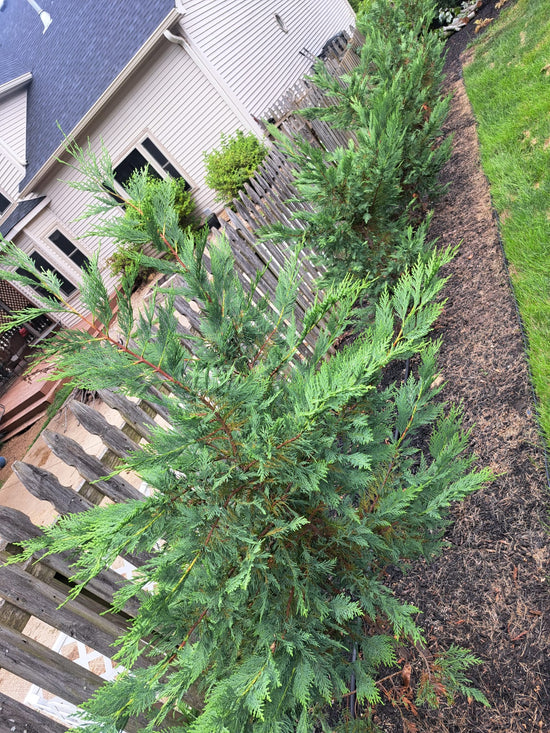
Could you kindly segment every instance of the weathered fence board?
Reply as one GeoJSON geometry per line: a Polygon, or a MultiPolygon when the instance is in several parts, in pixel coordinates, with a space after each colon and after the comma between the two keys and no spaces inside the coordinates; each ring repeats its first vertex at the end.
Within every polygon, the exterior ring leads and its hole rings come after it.
{"type": "MultiPolygon", "coordinates": [[[[166,392],[164,392],[150,385],[148,392],[150,397],[145,396],[141,398],[142,409],[148,408],[153,413],[155,413],[167,422],[170,423],[170,413],[162,403],[162,402],[167,396],[166,392]]],[[[169,388],[165,385],[163,389],[167,390],[169,388]]]]}
{"type": "MultiPolygon", "coordinates": [[[[88,597],[84,601],[76,600],[67,600],[68,587],[58,583],[46,583],[15,566],[0,566],[0,584],[2,596],[14,605],[94,649],[109,657],[114,653],[113,645],[126,629],[127,625],[122,617],[111,614],[103,615],[105,608],[88,597]]],[[[2,556],[2,562],[6,561],[6,556],[2,556]]]]}
{"type": "MultiPolygon", "coordinates": [[[[115,594],[128,580],[110,568],[101,572],[87,584],[86,591],[75,599],[67,600],[71,591],[74,559],[69,553],[46,555],[39,553],[37,559],[15,566],[0,566],[0,667],[77,707],[104,682],[99,676],[39,643],[22,633],[30,618],[35,618],[109,659],[113,655],[116,641],[124,632],[131,617],[137,615],[138,603],[132,599],[126,603],[123,613],[112,613],[109,608],[115,594]]],[[[89,432],[100,436],[107,450],[101,460],[87,454],[78,443],[65,436],[45,431],[42,436],[52,450],[63,462],[76,468],[84,480],[78,491],[61,484],[57,477],[47,470],[16,461],[13,469],[24,485],[38,498],[49,501],[61,515],[89,510],[106,495],[113,501],[143,498],[143,494],[119,476],[110,476],[112,459],[119,460],[138,448],[137,441],[148,438],[156,424],[151,416],[159,414],[165,421],[170,416],[165,407],[155,403],[165,398],[159,390],[151,389],[150,398],[137,405],[122,396],[106,391],[104,401],[120,412],[125,423],[122,429],[109,424],[101,414],[81,403],[73,403],[70,408],[89,432]]],[[[14,551],[13,544],[43,534],[24,513],[0,506],[0,563],[14,551]]],[[[43,731],[47,733],[59,733],[67,729],[60,723],[42,724],[47,718],[23,704],[4,697],[10,716],[10,731],[43,731]]],[[[124,555],[135,567],[150,558],[147,553],[124,555]]],[[[130,733],[147,724],[144,719],[129,721],[125,729],[130,733]]],[[[139,657],[137,666],[146,665],[147,658],[139,657]]],[[[171,720],[178,722],[176,713],[171,720]]],[[[125,565],[125,572],[132,569],[125,565]]]]}
{"type": "Polygon", "coordinates": [[[68,465],[76,468],[83,478],[94,482],[94,486],[106,496],[114,501],[120,501],[126,499],[135,499],[139,500],[143,498],[142,494],[127,481],[119,476],[112,476],[106,479],[110,472],[110,467],[104,465],[101,461],[85,452],[77,442],[66,436],[46,430],[42,434],[43,439],[55,455],[68,465]]]}
{"type": "MultiPolygon", "coordinates": [[[[42,500],[49,501],[60,515],[87,511],[97,506],[69,488],[62,486],[55,476],[48,471],[23,462],[15,461],[13,467],[14,471],[23,484],[33,495],[42,500]]],[[[109,483],[109,496],[113,501],[118,502],[131,498],[141,500],[145,497],[135,488],[135,496],[128,496],[123,492],[117,492],[118,486],[110,478],[109,483]]],[[[126,552],[122,555],[137,567],[149,559],[150,555],[146,553],[138,553],[126,552]]],[[[73,459],[73,451],[68,460],[64,456],[64,451],[53,452],[69,465],[74,465],[68,461],[73,459]]],[[[62,436],[55,434],[59,438],[70,440],[62,436]]],[[[47,445],[51,446],[51,441],[46,440],[47,445]]],[[[72,440],[69,442],[79,445],[72,440]]],[[[108,482],[99,482],[103,484],[108,482]]]]}
{"type": "Polygon", "coordinates": [[[28,681],[41,687],[73,704],[77,705],[88,699],[102,684],[101,678],[90,671],[79,666],[40,643],[12,629],[0,626],[0,667],[28,681]]]}
{"type": "MultiPolygon", "coordinates": [[[[30,538],[39,536],[43,534],[42,530],[34,525],[24,513],[12,508],[0,506],[0,536],[7,542],[11,544],[20,543],[30,538]]],[[[96,597],[102,599],[108,606],[112,603],[114,594],[127,582],[121,575],[110,569],[104,569],[87,584],[87,590],[96,597]]],[[[75,559],[69,552],[41,556],[39,559],[41,564],[66,579],[70,579],[74,574],[73,566],[75,559]]],[[[132,598],[125,605],[124,611],[132,616],[136,616],[138,605],[132,598]]]]}
{"type": "Polygon", "coordinates": [[[128,456],[131,453],[139,449],[139,445],[132,440],[120,429],[110,424],[103,415],[87,405],[74,400],[68,405],[73,413],[86,430],[90,433],[100,436],[109,449],[119,457],[123,458],[128,456]]]}
{"type": "Polygon", "coordinates": [[[68,729],[63,725],[49,718],[17,701],[4,694],[0,693],[0,733],[65,733],[68,729]]]}
{"type": "MultiPolygon", "coordinates": [[[[104,683],[100,677],[87,669],[76,664],[29,637],[11,629],[0,626],[0,667],[28,681],[77,706],[92,696],[104,683]]],[[[130,719],[124,729],[129,733],[132,733],[147,723],[144,718],[130,719]]]]}
{"type": "Polygon", "coordinates": [[[47,470],[16,460],[13,465],[13,471],[30,493],[41,500],[50,502],[59,514],[77,513],[88,510],[94,506],[90,501],[84,498],[72,489],[61,485],[57,478],[47,470]]]}
{"type": "Polygon", "coordinates": [[[151,436],[151,432],[156,426],[154,420],[135,404],[121,394],[113,392],[109,390],[99,390],[98,395],[108,406],[118,411],[124,418],[143,438],[147,439],[151,436]]]}

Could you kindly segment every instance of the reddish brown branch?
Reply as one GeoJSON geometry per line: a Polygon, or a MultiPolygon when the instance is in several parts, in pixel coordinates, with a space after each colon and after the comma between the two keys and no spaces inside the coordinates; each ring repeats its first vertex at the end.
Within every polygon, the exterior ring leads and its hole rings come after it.
{"type": "Polygon", "coordinates": [[[208,609],[204,609],[199,617],[196,622],[192,625],[183,641],[179,645],[177,649],[168,660],[167,664],[171,664],[177,656],[177,652],[184,648],[189,640],[193,632],[198,626],[201,622],[207,613],[208,609]]]}

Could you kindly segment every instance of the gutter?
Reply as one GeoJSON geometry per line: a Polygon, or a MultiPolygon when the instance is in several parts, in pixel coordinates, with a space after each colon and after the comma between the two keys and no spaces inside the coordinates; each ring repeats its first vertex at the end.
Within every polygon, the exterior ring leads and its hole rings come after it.
{"type": "MultiPolygon", "coordinates": [[[[151,52],[166,31],[177,22],[181,16],[181,12],[174,7],[161,23],[153,32],[144,44],[88,111],[70,132],[67,136],[68,139],[76,139],[99,112],[112,98],[129,78],[147,55],[151,52]]],[[[66,147],[66,141],[63,141],[50,156],[33,177],[20,192],[20,198],[24,198],[29,195],[40,181],[53,166],[64,152],[66,147]]]]}
{"type": "Polygon", "coordinates": [[[22,89],[30,83],[32,79],[32,72],[28,72],[0,85],[0,99],[15,91],[22,89]]]}
{"type": "Polygon", "coordinates": [[[187,53],[214,88],[244,126],[246,130],[251,132],[261,139],[265,139],[265,133],[234,92],[183,27],[183,19],[179,25],[181,35],[177,35],[169,30],[165,31],[164,36],[170,42],[181,47],[187,53]]]}

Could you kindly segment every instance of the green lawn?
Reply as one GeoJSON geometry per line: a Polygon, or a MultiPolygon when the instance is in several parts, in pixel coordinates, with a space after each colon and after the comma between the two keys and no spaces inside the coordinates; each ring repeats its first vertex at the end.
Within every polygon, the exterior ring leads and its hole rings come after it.
{"type": "Polygon", "coordinates": [[[531,368],[540,406],[542,426],[550,443],[550,0],[509,0],[500,16],[476,42],[474,60],[464,71],[466,86],[479,127],[482,164],[490,182],[492,197],[500,218],[501,230],[514,288],[528,336],[531,368]]]}

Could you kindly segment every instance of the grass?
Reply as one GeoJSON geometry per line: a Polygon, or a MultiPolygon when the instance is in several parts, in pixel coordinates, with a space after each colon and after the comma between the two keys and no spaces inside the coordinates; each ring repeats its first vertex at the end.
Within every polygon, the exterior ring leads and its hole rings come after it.
{"type": "Polygon", "coordinates": [[[548,0],[518,0],[515,4],[505,8],[500,16],[475,43],[473,62],[464,69],[465,84],[478,125],[482,165],[490,183],[492,197],[500,218],[502,236],[515,292],[529,341],[529,356],[533,379],[538,398],[541,425],[550,444],[550,16],[548,0]]]}

